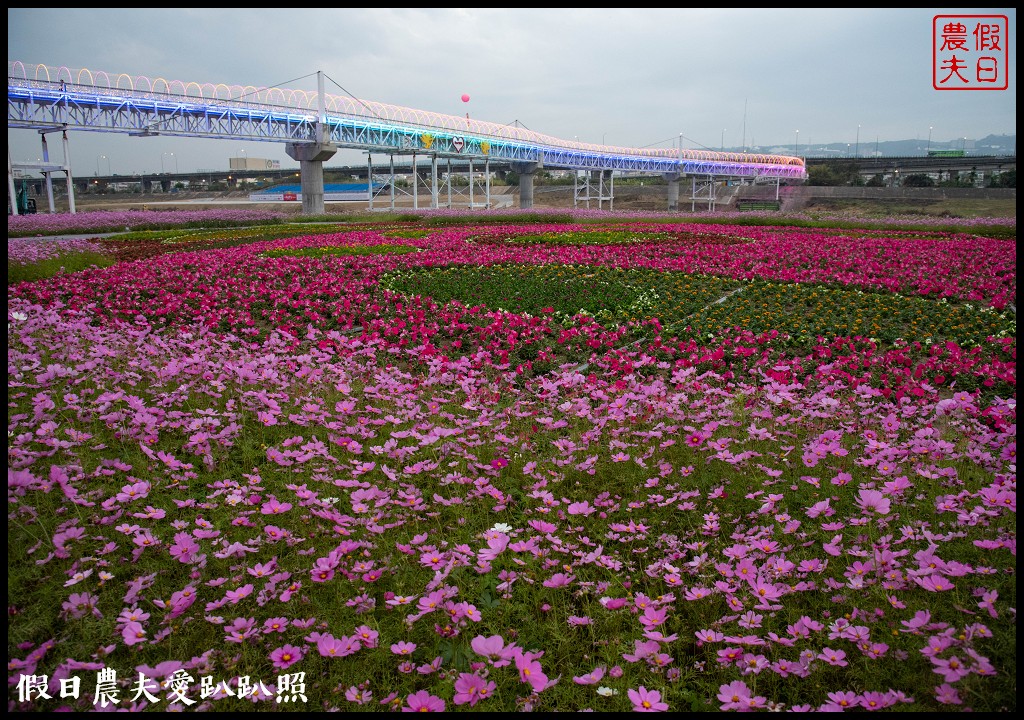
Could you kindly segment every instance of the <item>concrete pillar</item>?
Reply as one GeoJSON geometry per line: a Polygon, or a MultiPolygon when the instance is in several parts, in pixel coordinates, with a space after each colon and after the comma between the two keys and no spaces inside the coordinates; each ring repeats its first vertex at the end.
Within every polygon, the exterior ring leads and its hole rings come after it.
{"type": "Polygon", "coordinates": [[[664,176],[667,182],[667,199],[668,205],[667,209],[670,211],[677,211],[679,208],[679,187],[680,173],[665,173],[664,176]]]}
{"type": "Polygon", "coordinates": [[[512,162],[512,170],[519,175],[520,203],[520,209],[533,209],[534,193],[533,182],[537,170],[543,167],[543,162],[512,162]]]}
{"type": "Polygon", "coordinates": [[[436,155],[433,155],[431,161],[430,173],[431,181],[431,209],[438,209],[438,180],[437,165],[438,159],[436,155]]]}
{"type": "Polygon", "coordinates": [[[337,151],[337,147],[333,143],[323,142],[306,144],[292,143],[286,144],[286,153],[293,159],[300,163],[300,177],[302,200],[302,215],[321,215],[325,213],[324,198],[323,162],[331,158],[337,151]]]}

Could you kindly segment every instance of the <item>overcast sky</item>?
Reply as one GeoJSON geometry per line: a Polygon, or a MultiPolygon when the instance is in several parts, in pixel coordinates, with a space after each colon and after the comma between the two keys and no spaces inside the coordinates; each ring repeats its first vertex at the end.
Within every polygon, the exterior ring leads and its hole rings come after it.
{"type": "MultiPolygon", "coordinates": [[[[1016,133],[1016,25],[1014,8],[956,9],[454,9],[44,9],[8,8],[8,60],[190,81],[316,90],[316,71],[326,73],[326,92],[500,123],[518,122],[532,130],[562,138],[632,147],[673,147],[681,133],[684,148],[762,147],[800,144],[801,153],[822,143],[925,139],[931,130],[933,142],[1016,133]],[[1006,15],[1009,19],[1008,90],[942,91],[933,89],[932,18],[938,14],[1006,15]]],[[[118,133],[70,132],[72,171],[76,175],[147,172],[206,169],[227,170],[229,157],[264,157],[297,167],[280,144],[159,137],[134,139],[118,133]]],[[[39,135],[33,131],[8,129],[12,161],[35,161],[41,154],[39,135]]],[[[59,136],[49,135],[51,161],[62,159],[59,136]]],[[[350,150],[327,163],[366,162],[350,150]]]]}

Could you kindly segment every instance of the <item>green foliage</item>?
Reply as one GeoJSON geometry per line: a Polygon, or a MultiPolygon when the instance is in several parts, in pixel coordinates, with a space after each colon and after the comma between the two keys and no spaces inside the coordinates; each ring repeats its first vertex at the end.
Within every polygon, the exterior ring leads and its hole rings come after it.
{"type": "Polygon", "coordinates": [[[902,182],[905,187],[934,187],[936,183],[932,177],[927,174],[921,173],[907,175],[902,182]]]}
{"type": "Polygon", "coordinates": [[[1016,169],[1013,168],[997,174],[990,174],[988,182],[988,187],[997,188],[1016,188],[1016,169]]]}
{"type": "Polygon", "coordinates": [[[857,163],[849,160],[836,160],[818,164],[812,164],[808,166],[808,184],[814,186],[838,186],[864,184],[857,171],[857,163]]]}
{"type": "Polygon", "coordinates": [[[116,260],[108,255],[92,252],[77,252],[43,260],[29,264],[24,264],[8,261],[8,285],[26,281],[34,281],[52,277],[60,274],[71,273],[94,267],[106,267],[114,264],[116,260]]]}

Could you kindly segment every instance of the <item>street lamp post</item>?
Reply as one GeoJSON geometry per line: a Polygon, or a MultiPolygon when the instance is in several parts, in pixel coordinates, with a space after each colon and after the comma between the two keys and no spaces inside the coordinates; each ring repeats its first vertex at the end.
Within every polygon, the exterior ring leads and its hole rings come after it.
{"type": "Polygon", "coordinates": [[[862,125],[858,125],[857,130],[855,150],[855,157],[859,157],[859,133],[862,125]]]}
{"type": "Polygon", "coordinates": [[[799,130],[796,130],[796,135],[795,150],[794,155],[798,157],[799,157],[799,130]]]}
{"type": "Polygon", "coordinates": [[[930,152],[930,144],[932,136],[933,127],[929,127],[928,141],[926,149],[926,157],[930,152]]]}
{"type": "Polygon", "coordinates": [[[721,151],[724,152],[724,137],[726,130],[724,127],[722,131],[721,147],[721,151]]]}
{"type": "Polygon", "coordinates": [[[967,138],[963,136],[962,141],[962,145],[961,149],[962,153],[965,153],[965,147],[967,138]]]}
{"type": "Polygon", "coordinates": [[[108,175],[112,175],[110,168],[110,159],[105,155],[99,155],[96,159],[96,174],[99,175],[100,173],[100,160],[103,159],[107,161],[108,171],[108,175]]]}

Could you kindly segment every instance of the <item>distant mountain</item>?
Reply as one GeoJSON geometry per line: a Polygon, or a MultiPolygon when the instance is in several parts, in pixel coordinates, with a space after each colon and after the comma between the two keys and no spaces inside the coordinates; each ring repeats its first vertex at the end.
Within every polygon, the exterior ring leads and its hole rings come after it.
{"type": "MultiPolygon", "coordinates": [[[[967,155],[998,155],[1003,156],[1016,155],[1016,135],[990,135],[979,139],[963,138],[942,142],[933,139],[929,145],[927,138],[890,141],[871,142],[861,141],[859,148],[853,143],[814,143],[809,146],[801,144],[797,148],[794,144],[766,146],[755,146],[746,148],[746,152],[762,152],[776,154],[798,154],[803,157],[852,157],[857,154],[863,157],[894,157],[925,156],[928,150],[947,149],[965,150],[967,155]]],[[[743,152],[745,148],[733,147],[727,151],[743,152]]]]}

